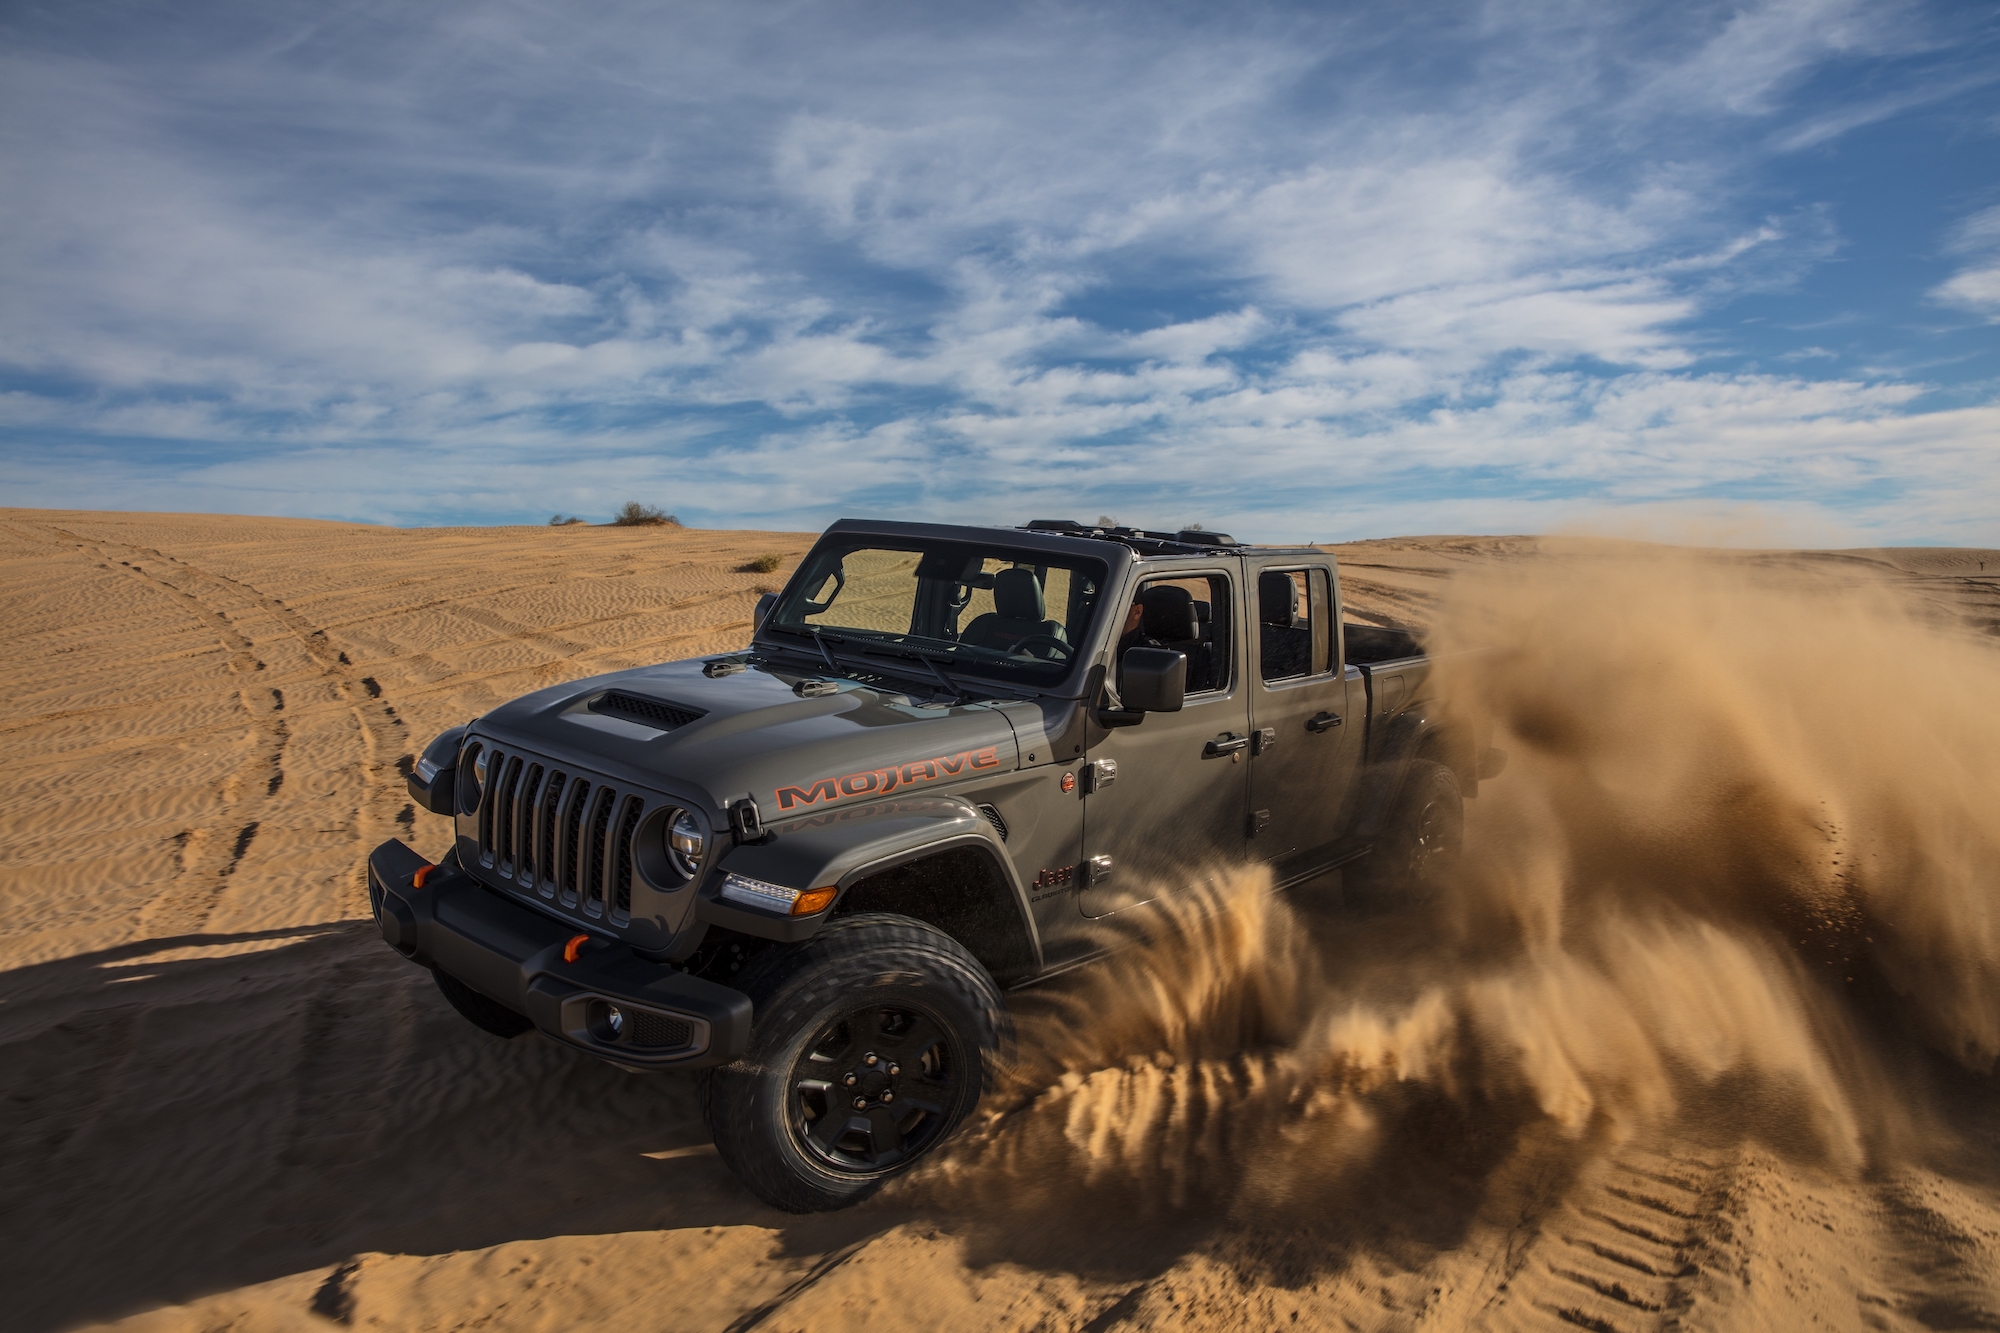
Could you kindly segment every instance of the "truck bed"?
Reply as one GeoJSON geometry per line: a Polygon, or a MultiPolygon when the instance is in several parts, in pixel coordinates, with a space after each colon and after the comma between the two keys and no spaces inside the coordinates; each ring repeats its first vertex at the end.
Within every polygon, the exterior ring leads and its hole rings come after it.
{"type": "Polygon", "coordinates": [[[1374,759],[1387,731],[1386,724],[1414,700],[1428,675],[1431,664],[1416,636],[1404,630],[1345,623],[1343,629],[1347,664],[1357,668],[1363,679],[1367,694],[1367,711],[1364,754],[1374,759]]]}

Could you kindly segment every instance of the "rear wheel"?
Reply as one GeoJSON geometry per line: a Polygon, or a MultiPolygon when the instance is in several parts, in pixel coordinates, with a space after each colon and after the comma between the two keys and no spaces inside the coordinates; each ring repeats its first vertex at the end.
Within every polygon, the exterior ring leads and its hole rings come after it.
{"type": "Polygon", "coordinates": [[[1370,905],[1387,905],[1401,901],[1428,901],[1448,879],[1459,864],[1463,839],[1463,805],[1457,780],[1451,769],[1433,760],[1413,760],[1397,798],[1372,851],[1344,871],[1344,883],[1349,894],[1370,905]]]}
{"type": "Polygon", "coordinates": [[[434,968],[433,976],[439,990],[458,1013],[479,1028],[498,1037],[510,1039],[528,1032],[533,1025],[528,1018],[478,992],[449,974],[434,968]]]}
{"type": "Polygon", "coordinates": [[[983,967],[952,939],[915,919],[885,914],[865,914],[834,921],[798,949],[771,949],[739,983],[752,997],[756,1014],[750,1048],[742,1059],[706,1074],[705,1109],[720,1157],[759,1198],[789,1212],[823,1211],[853,1204],[935,1148],[976,1105],[1006,1022],[998,989],[983,967]]]}

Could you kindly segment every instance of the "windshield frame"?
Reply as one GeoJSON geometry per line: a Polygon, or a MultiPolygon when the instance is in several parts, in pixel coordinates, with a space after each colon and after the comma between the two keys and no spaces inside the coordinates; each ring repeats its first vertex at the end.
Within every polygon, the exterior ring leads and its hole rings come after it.
{"type": "Polygon", "coordinates": [[[1014,542],[1005,531],[886,532],[835,525],[803,557],[754,637],[763,646],[820,659],[826,653],[852,671],[871,672],[887,669],[925,679],[931,674],[916,658],[928,660],[960,690],[970,695],[989,688],[999,693],[1068,696],[1093,657],[1107,595],[1122,572],[1113,566],[1121,563],[1098,552],[1061,549],[1056,543],[1014,542]],[[806,595],[828,576],[828,556],[845,557],[860,549],[908,553],[919,558],[919,569],[932,561],[995,561],[1032,567],[1062,568],[1095,584],[1081,638],[1071,641],[1072,655],[1061,670],[1039,670],[1024,663],[1012,668],[1007,657],[991,650],[903,630],[884,630],[805,621],[806,595]]]}

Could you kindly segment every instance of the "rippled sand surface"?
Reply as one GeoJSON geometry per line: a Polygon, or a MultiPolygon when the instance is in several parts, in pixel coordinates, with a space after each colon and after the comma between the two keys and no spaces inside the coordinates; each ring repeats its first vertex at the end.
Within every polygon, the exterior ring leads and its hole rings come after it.
{"type": "MultiPolygon", "coordinates": [[[[1723,1107],[1700,1108],[1588,1157],[1537,1148],[1533,1125],[1490,1151],[1481,1122],[1444,1108],[1398,1116],[1386,1156],[1337,1191],[1246,1210],[1240,1199],[1165,1205],[1076,1182],[1038,1215],[932,1183],[833,1217],[794,1219],[757,1205],[715,1161],[688,1080],[626,1075],[535,1037],[503,1043],[468,1027],[366,924],[361,858],[387,835],[436,851],[444,822],[409,806],[401,772],[431,734],[534,687],[605,670],[741,646],[758,589],[782,579],[810,535],[658,529],[391,529],[261,518],[0,510],[0,734],[0,1088],[1,1285],[8,1327],[42,1331],[124,1319],[132,1328],[637,1329],[1589,1328],[2000,1327],[2000,1121],[1990,1080],[1949,1070],[1932,1075],[1937,1132],[1922,1147],[1860,1170],[1781,1136],[1725,1133],[1723,1107]],[[775,576],[740,568],[767,552],[786,559],[775,576]]],[[[1973,636],[2000,628],[2000,553],[1952,549],[1718,555],[1757,576],[1891,589],[1933,623],[1973,636]]],[[[1339,546],[1353,616],[1424,627],[1466,571],[1591,557],[1576,543],[1436,536],[1339,546]]],[[[1329,964],[1412,947],[1397,921],[1318,923],[1329,964]]]]}

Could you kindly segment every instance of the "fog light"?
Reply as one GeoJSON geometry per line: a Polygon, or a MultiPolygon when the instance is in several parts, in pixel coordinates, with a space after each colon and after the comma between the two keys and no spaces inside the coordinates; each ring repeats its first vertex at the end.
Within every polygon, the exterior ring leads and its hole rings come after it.
{"type": "Polygon", "coordinates": [[[626,1017],[617,1005],[597,999],[590,1004],[587,1013],[587,1025],[591,1036],[598,1041],[608,1043],[618,1041],[626,1024],[626,1017]]]}

